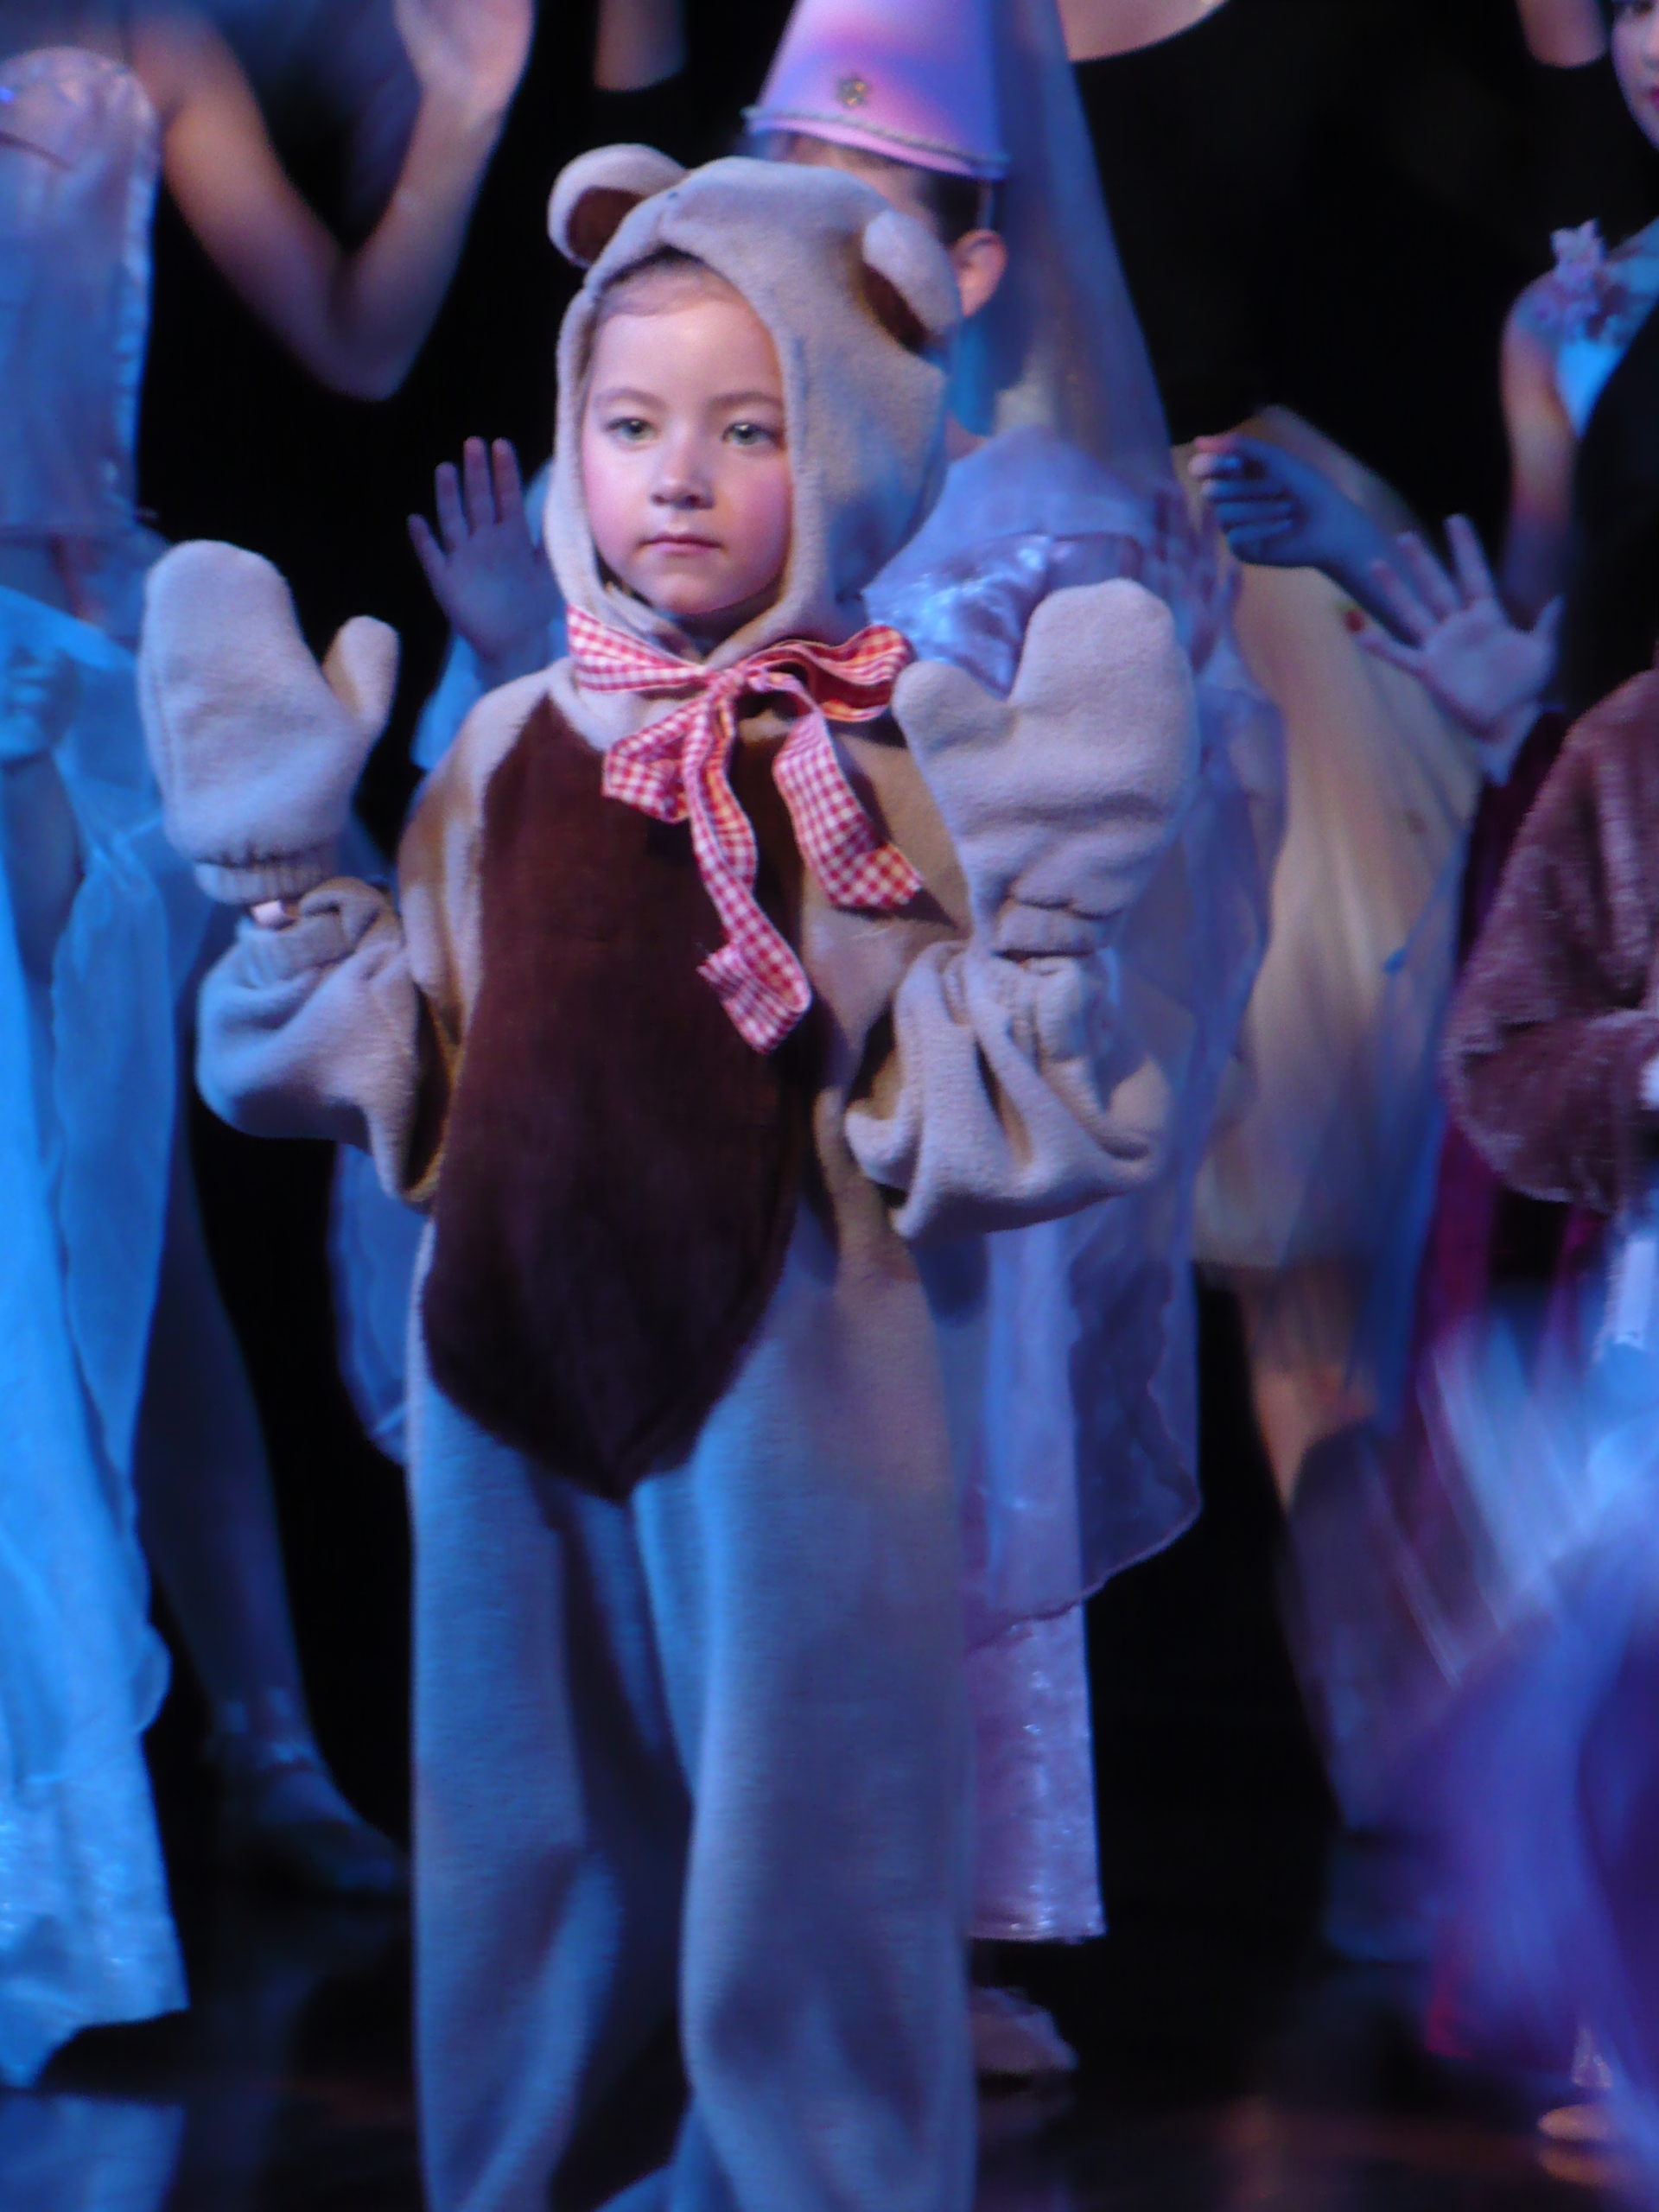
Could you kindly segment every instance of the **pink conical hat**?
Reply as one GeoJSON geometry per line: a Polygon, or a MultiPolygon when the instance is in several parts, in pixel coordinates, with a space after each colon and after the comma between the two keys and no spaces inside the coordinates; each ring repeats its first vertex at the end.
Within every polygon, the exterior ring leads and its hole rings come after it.
{"type": "Polygon", "coordinates": [[[746,118],[755,131],[794,131],[949,174],[994,180],[1007,174],[996,91],[992,0],[798,0],[759,103],[746,118]]]}

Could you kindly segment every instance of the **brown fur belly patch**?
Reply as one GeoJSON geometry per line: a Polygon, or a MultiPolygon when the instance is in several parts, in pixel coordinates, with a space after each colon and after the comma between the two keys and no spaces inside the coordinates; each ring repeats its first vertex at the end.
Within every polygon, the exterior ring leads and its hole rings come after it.
{"type": "Polygon", "coordinates": [[[435,1206],[435,1249],[422,1307],[428,1356],[438,1387],[489,1432],[556,1471],[612,1497],[683,1457],[733,1376],[772,1293],[792,1225],[806,1132],[807,1092],[798,1039],[765,1058],[743,1043],[697,969],[722,934],[683,827],[667,827],[601,794],[601,759],[544,702],[493,778],[486,798],[481,888],[483,969],[449,1116],[435,1206]]]}

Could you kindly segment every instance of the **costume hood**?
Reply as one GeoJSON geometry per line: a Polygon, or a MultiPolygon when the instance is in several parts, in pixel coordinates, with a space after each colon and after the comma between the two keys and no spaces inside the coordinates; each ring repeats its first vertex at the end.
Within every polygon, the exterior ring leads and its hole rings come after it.
{"type": "Polygon", "coordinates": [[[568,603],[672,650],[689,650],[673,625],[601,575],[593,544],[580,473],[580,423],[599,301],[611,283],[670,249],[705,262],[747,301],[773,340],[781,368],[793,485],[792,544],[779,601],[707,657],[716,668],[787,636],[839,643],[864,625],[863,590],[926,518],[943,479],[950,344],[960,316],[950,258],[921,224],[893,210],[870,187],[841,172],[729,157],[689,174],[647,148],[614,147],[585,156],[565,169],[554,190],[550,224],[556,245],[589,273],[561,332],[558,430],[545,530],[549,553],[568,603]]]}

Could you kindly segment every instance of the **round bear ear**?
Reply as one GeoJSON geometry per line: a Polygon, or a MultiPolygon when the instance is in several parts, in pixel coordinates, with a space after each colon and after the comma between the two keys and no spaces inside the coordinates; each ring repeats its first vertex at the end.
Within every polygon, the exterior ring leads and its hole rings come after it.
{"type": "Polygon", "coordinates": [[[867,292],[873,309],[892,335],[914,352],[938,345],[951,334],[961,320],[960,298],[950,258],[919,220],[886,207],[865,226],[861,242],[867,276],[867,292]]]}
{"type": "Polygon", "coordinates": [[[577,158],[563,170],[555,184],[549,208],[549,233],[558,250],[577,267],[587,269],[596,262],[625,219],[637,206],[677,184],[688,174],[682,165],[648,147],[625,144],[596,149],[577,158]]]}

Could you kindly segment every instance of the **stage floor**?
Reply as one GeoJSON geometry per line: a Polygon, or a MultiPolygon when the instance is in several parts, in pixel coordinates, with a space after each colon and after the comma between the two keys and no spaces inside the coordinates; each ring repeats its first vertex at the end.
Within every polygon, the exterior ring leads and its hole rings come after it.
{"type": "MultiPolygon", "coordinates": [[[[1403,2018],[1409,1991],[1388,1973],[1303,1967],[1172,1923],[1161,1934],[1144,1927],[1116,1961],[1111,1942],[1033,1979],[1059,1983],[1066,2027],[1088,2050],[1076,2082],[1052,2094],[995,2094],[984,2101],[982,2212],[1580,2212],[1600,2202],[1599,2161],[1542,2147],[1526,2096],[1433,2069],[1415,2055],[1403,2018]]],[[[407,1946],[402,1927],[338,1912],[259,1904],[228,1891],[212,1903],[191,1936],[197,2007],[188,2018],[85,2039],[61,2056],[39,2094],[0,2098],[0,2205],[5,2212],[418,2212],[421,2202],[408,2052],[407,1946]]]]}

